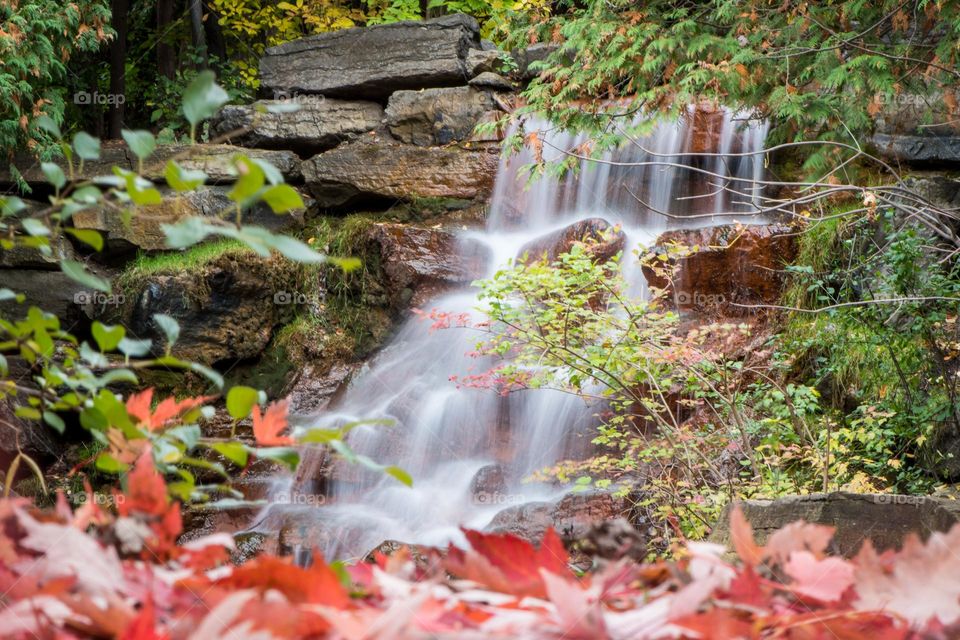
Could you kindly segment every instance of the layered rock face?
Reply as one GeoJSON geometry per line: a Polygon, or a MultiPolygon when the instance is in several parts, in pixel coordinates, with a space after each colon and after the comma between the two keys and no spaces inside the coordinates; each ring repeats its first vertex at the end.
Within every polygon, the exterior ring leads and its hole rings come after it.
{"type": "Polygon", "coordinates": [[[459,14],[428,21],[402,22],[363,29],[349,29],[317,35],[270,48],[261,60],[260,67],[262,86],[271,91],[315,93],[331,97],[360,97],[382,99],[397,90],[464,84],[468,79],[467,56],[471,49],[480,49],[478,24],[473,18],[459,14]]]}
{"type": "Polygon", "coordinates": [[[333,207],[352,203],[372,201],[376,199],[441,198],[478,199],[485,198],[492,188],[499,159],[499,149],[495,147],[468,149],[457,147],[424,147],[394,143],[361,140],[345,144],[304,162],[306,184],[312,195],[321,206],[333,207]]]}

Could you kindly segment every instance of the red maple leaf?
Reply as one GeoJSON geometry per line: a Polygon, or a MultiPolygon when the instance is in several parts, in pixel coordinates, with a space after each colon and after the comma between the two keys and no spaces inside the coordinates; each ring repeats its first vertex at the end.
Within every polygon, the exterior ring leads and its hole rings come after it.
{"type": "Polygon", "coordinates": [[[293,565],[285,559],[266,555],[259,556],[236,569],[228,576],[216,582],[217,586],[227,586],[237,589],[255,588],[263,592],[274,589],[282,593],[293,603],[331,606],[337,608],[344,608],[349,602],[349,597],[337,575],[323,560],[322,555],[316,553],[313,565],[306,569],[293,565]]]}
{"type": "Polygon", "coordinates": [[[212,399],[208,396],[202,396],[195,398],[189,398],[179,401],[171,397],[162,400],[155,410],[151,411],[153,388],[148,388],[142,392],[132,395],[127,399],[126,406],[128,414],[149,430],[153,431],[165,425],[174,419],[212,399]]]}
{"type": "Polygon", "coordinates": [[[255,405],[252,410],[253,432],[257,443],[263,446],[288,445],[296,443],[291,437],[277,435],[287,427],[288,401],[282,400],[270,404],[267,408],[265,414],[261,415],[259,406],[255,405]]]}
{"type": "Polygon", "coordinates": [[[531,543],[511,534],[490,534],[464,529],[464,533],[471,546],[470,550],[464,551],[452,546],[445,561],[446,568],[454,575],[477,582],[498,591],[519,596],[531,595],[538,597],[546,597],[546,588],[540,570],[544,570],[563,577],[571,576],[568,565],[569,557],[558,535],[552,528],[547,531],[538,550],[531,543]]]}

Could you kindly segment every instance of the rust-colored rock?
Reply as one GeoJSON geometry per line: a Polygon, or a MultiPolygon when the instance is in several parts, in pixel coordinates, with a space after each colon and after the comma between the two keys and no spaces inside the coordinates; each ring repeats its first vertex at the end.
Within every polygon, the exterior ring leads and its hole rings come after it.
{"type": "Polygon", "coordinates": [[[599,263],[605,263],[623,249],[627,238],[623,231],[600,218],[588,218],[576,222],[561,229],[537,238],[524,245],[519,251],[518,258],[530,262],[543,258],[552,261],[564,253],[569,253],[575,245],[584,244],[588,253],[599,263]]]}
{"type": "Polygon", "coordinates": [[[387,280],[388,287],[395,292],[429,283],[452,284],[466,284],[482,276],[490,256],[488,248],[478,242],[460,238],[453,232],[439,228],[422,228],[393,223],[377,223],[368,231],[368,237],[378,251],[387,280]]]}
{"type": "Polygon", "coordinates": [[[721,136],[724,120],[724,110],[716,105],[708,103],[700,103],[692,108],[687,116],[691,121],[691,125],[688,130],[689,144],[685,147],[692,153],[719,153],[721,136]]]}
{"type": "Polygon", "coordinates": [[[772,304],[778,300],[782,288],[784,268],[796,255],[796,242],[790,228],[784,225],[747,226],[724,225],[697,229],[668,231],[658,238],[654,247],[655,252],[668,255],[668,245],[678,245],[696,250],[685,257],[669,259],[668,264],[677,266],[677,271],[671,281],[645,264],[643,271],[648,283],[652,286],[668,290],[679,309],[700,311],[713,310],[726,315],[745,315],[751,310],[737,305],[772,304]]]}

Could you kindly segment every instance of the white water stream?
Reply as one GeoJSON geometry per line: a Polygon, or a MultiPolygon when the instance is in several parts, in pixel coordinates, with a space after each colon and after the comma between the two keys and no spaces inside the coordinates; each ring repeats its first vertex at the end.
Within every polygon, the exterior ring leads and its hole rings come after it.
{"type": "MultiPolygon", "coordinates": [[[[562,487],[523,483],[525,477],[558,461],[583,456],[596,423],[595,409],[573,395],[547,390],[526,391],[503,397],[491,390],[458,389],[450,376],[478,373],[487,367],[465,354],[473,350],[478,335],[467,330],[430,330],[430,321],[409,318],[388,345],[357,375],[336,407],[310,419],[310,424],[328,428],[354,421],[386,418],[395,426],[362,426],[351,433],[350,447],[381,463],[397,465],[413,476],[413,489],[387,476],[340,465],[321,502],[298,499],[297,493],[311,490],[301,482],[279,480],[271,504],[258,519],[254,530],[274,533],[290,525],[309,530],[309,546],[318,545],[329,559],[361,555],[387,539],[437,546],[461,540],[460,526],[483,529],[500,509],[528,501],[557,499],[565,492],[562,487]],[[507,490],[481,501],[473,498],[469,487],[476,472],[492,462],[503,465],[507,490]]],[[[561,181],[542,177],[529,185],[520,168],[533,162],[530,149],[501,160],[485,230],[463,233],[487,245],[492,253],[490,273],[510,260],[526,242],[581,219],[595,216],[623,228],[628,238],[623,267],[634,294],[641,295],[646,285],[632,251],[639,244],[649,245],[666,228],[733,222],[733,218],[678,220],[671,217],[720,212],[743,212],[740,221],[749,222],[756,197],[739,197],[717,187],[721,181],[683,167],[690,164],[726,177],[731,190],[752,194],[750,181],[763,176],[763,154],[743,155],[762,150],[767,127],[762,122],[739,120],[727,111],[707,118],[685,118],[677,123],[663,123],[648,137],[606,154],[601,163],[581,162],[579,173],[561,181]],[[705,135],[709,152],[740,155],[690,157],[683,154],[702,148],[705,135]],[[659,166],[621,166],[640,162],[661,162],[659,166]]],[[[526,133],[539,129],[546,161],[559,158],[563,150],[575,151],[584,141],[581,137],[552,131],[546,122],[526,121],[526,133]]],[[[476,292],[470,288],[434,299],[424,308],[477,315],[476,292]]]]}

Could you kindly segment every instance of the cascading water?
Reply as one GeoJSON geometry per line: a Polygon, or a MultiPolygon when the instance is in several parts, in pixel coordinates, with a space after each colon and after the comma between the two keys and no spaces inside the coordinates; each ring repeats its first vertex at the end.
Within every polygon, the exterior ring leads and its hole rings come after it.
{"type": "MultiPolygon", "coordinates": [[[[303,546],[319,546],[329,559],[361,555],[387,539],[431,545],[460,541],[459,527],[484,528],[501,508],[526,501],[558,499],[565,491],[563,487],[522,482],[525,477],[558,461],[584,455],[597,410],[573,395],[545,389],[502,396],[490,391],[458,388],[449,377],[476,371],[479,362],[468,356],[478,337],[466,330],[431,331],[429,322],[412,317],[384,350],[360,373],[336,407],[307,421],[311,426],[330,428],[357,421],[387,418],[394,426],[366,425],[354,429],[349,440],[352,449],[379,462],[399,466],[415,479],[410,489],[389,476],[339,464],[321,503],[299,504],[295,494],[316,492],[315,479],[327,461],[320,456],[308,457],[300,480],[286,478],[274,492],[272,504],[259,516],[253,530],[273,532],[292,525],[309,531],[303,546]],[[478,470],[494,462],[502,466],[506,490],[490,500],[476,500],[469,487],[478,470]]],[[[672,227],[710,224],[710,219],[699,214],[742,212],[741,221],[748,221],[760,195],[754,182],[763,175],[764,122],[737,119],[731,111],[717,110],[705,114],[693,109],[678,122],[661,124],[649,136],[607,153],[599,162],[583,161],[575,175],[561,180],[545,177],[528,184],[521,167],[534,162],[530,148],[501,160],[486,229],[463,233],[491,249],[490,273],[509,262],[525,243],[583,218],[597,217],[622,226],[627,236],[625,275],[636,295],[644,290],[643,276],[629,249],[650,244],[660,232],[672,227]],[[723,178],[691,170],[692,165],[723,178]]],[[[585,138],[552,130],[547,122],[526,120],[524,132],[537,131],[545,161],[559,160],[564,152],[582,148],[585,138]]],[[[429,306],[449,313],[476,313],[476,291],[467,289],[432,300],[429,306]]]]}

